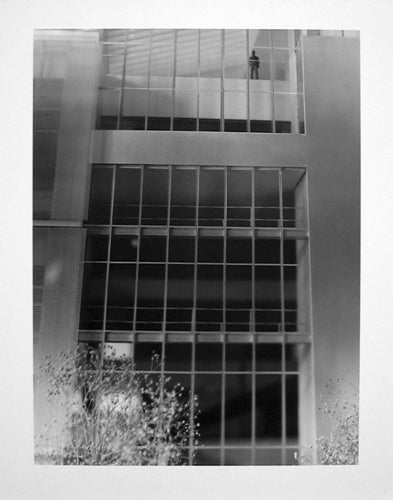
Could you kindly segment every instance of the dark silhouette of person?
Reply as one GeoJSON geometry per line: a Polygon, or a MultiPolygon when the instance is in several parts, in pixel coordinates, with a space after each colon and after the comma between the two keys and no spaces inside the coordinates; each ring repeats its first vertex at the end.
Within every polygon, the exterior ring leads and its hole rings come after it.
{"type": "Polygon", "coordinates": [[[254,73],[256,78],[255,79],[259,79],[259,60],[258,55],[257,57],[254,49],[252,52],[252,54],[249,59],[250,69],[250,78],[254,80],[254,73]]]}

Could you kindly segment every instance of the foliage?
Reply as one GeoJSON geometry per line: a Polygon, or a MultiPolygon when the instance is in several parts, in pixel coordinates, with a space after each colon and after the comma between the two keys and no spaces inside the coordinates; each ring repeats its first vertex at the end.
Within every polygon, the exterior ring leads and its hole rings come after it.
{"type": "Polygon", "coordinates": [[[192,442],[196,443],[198,425],[195,418],[197,405],[197,398],[190,405],[189,396],[180,385],[173,385],[170,378],[163,376],[160,371],[159,357],[154,356],[152,360],[152,374],[142,374],[135,372],[133,360],[127,356],[116,357],[113,349],[103,355],[102,349],[90,349],[79,347],[76,352],[60,353],[58,361],[48,356],[42,369],[43,376],[49,382],[48,401],[60,405],[60,412],[65,416],[63,425],[56,432],[54,424],[48,427],[46,435],[48,442],[55,437],[59,443],[56,450],[52,450],[51,457],[53,463],[79,465],[179,465],[189,460],[183,449],[192,442]]]}
{"type": "Polygon", "coordinates": [[[358,463],[358,457],[359,435],[358,427],[359,423],[359,411],[357,405],[346,402],[341,403],[337,398],[331,406],[324,402],[322,411],[332,419],[332,429],[328,438],[323,436],[318,438],[317,443],[318,463],[325,465],[354,465],[358,463]]]}
{"type": "MultiPolygon", "coordinates": [[[[359,410],[357,404],[335,398],[333,403],[328,403],[321,398],[321,405],[318,409],[328,418],[331,424],[331,430],[329,436],[320,436],[316,441],[314,446],[309,447],[309,451],[316,451],[318,464],[325,465],[354,465],[358,464],[359,439],[359,410]]],[[[305,457],[310,454],[303,452],[298,460],[301,465],[309,464],[311,462],[305,457]]],[[[332,383],[331,380],[326,387],[328,394],[332,394],[330,387],[332,383]]]]}

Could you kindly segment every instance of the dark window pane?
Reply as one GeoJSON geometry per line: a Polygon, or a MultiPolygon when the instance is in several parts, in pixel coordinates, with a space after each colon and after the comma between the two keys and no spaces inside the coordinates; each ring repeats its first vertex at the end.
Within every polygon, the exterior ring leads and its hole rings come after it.
{"type": "Polygon", "coordinates": [[[219,331],[223,331],[224,326],[223,323],[223,313],[222,306],[210,307],[206,303],[206,306],[197,308],[196,313],[196,331],[212,331],[216,332],[219,331]]]}
{"type": "Polygon", "coordinates": [[[257,309],[272,309],[270,308],[280,309],[281,300],[280,279],[280,267],[255,266],[255,304],[257,309]]]}
{"type": "Polygon", "coordinates": [[[135,291],[135,265],[117,264],[111,264],[109,273],[108,296],[108,305],[117,305],[126,306],[128,305],[133,306],[135,291]]]}
{"type": "Polygon", "coordinates": [[[113,234],[111,242],[111,261],[136,261],[137,254],[138,240],[137,236],[131,235],[119,235],[113,234]]]}
{"type": "Polygon", "coordinates": [[[135,366],[136,370],[149,370],[157,368],[157,362],[159,362],[161,357],[162,347],[162,343],[137,342],[135,348],[135,352],[134,356],[135,366]]]}
{"type": "Polygon", "coordinates": [[[251,404],[252,398],[251,379],[251,375],[242,375],[227,375],[226,380],[225,422],[225,430],[226,444],[232,441],[239,442],[246,445],[251,441],[251,404]]]}
{"type": "Polygon", "coordinates": [[[200,183],[199,206],[199,224],[203,226],[221,226],[223,222],[224,212],[225,183],[224,170],[211,170],[202,168],[200,172],[200,183]]]}
{"type": "Polygon", "coordinates": [[[284,287],[285,305],[285,309],[292,309],[297,310],[297,267],[290,267],[284,266],[284,287]]]}
{"type": "Polygon", "coordinates": [[[282,365],[281,361],[282,357],[282,351],[281,344],[267,344],[264,343],[260,344],[255,344],[256,360],[256,371],[281,371],[282,365]]]}
{"type": "Polygon", "coordinates": [[[289,264],[296,264],[297,260],[296,244],[296,240],[284,240],[283,242],[284,256],[284,263],[289,264]]]}
{"type": "Polygon", "coordinates": [[[166,254],[166,237],[158,236],[152,236],[141,236],[140,241],[140,262],[165,262],[166,254]]]}
{"type": "Polygon", "coordinates": [[[107,315],[107,328],[118,330],[133,330],[133,318],[135,291],[135,265],[129,265],[113,264],[110,266],[108,290],[107,315]]]}
{"type": "Polygon", "coordinates": [[[162,330],[163,309],[164,297],[165,273],[165,267],[162,265],[140,265],[139,269],[138,290],[138,298],[137,325],[137,329],[151,331],[162,330]]]}
{"type": "Polygon", "coordinates": [[[169,247],[169,262],[194,262],[195,250],[195,237],[178,237],[170,236],[169,247]]]}
{"type": "Polygon", "coordinates": [[[221,436],[221,407],[222,379],[221,375],[201,374],[195,375],[195,393],[198,397],[199,407],[200,413],[198,419],[200,426],[200,435],[199,442],[204,445],[215,445],[219,444],[221,436]]]}
{"type": "Polygon", "coordinates": [[[222,370],[223,347],[221,343],[212,343],[196,343],[196,360],[195,371],[218,371],[222,370]]]}
{"type": "Polygon", "coordinates": [[[252,238],[227,238],[227,263],[251,263],[252,259],[252,238]]]}
{"type": "Polygon", "coordinates": [[[252,371],[252,344],[229,344],[229,342],[226,346],[226,371],[252,371]]]}
{"type": "Polygon", "coordinates": [[[190,331],[192,323],[193,293],[194,285],[194,270],[193,266],[177,265],[170,265],[168,270],[167,312],[166,325],[167,331],[190,331]]]}
{"type": "Polygon", "coordinates": [[[199,265],[197,271],[197,305],[207,308],[222,308],[223,294],[223,266],[207,266],[199,265]]]}
{"type": "Polygon", "coordinates": [[[247,170],[240,170],[229,169],[227,177],[228,187],[228,200],[227,198],[228,207],[227,222],[229,226],[250,226],[251,208],[251,171],[247,170]]]}
{"type": "Polygon", "coordinates": [[[107,260],[108,246],[108,235],[92,234],[87,234],[86,242],[85,261],[103,261],[107,260]]]}
{"type": "Polygon", "coordinates": [[[165,371],[191,371],[191,353],[192,347],[191,343],[167,343],[165,347],[165,371]]]}
{"type": "Polygon", "coordinates": [[[176,169],[172,170],[171,206],[171,225],[184,226],[195,225],[196,203],[196,169],[176,169]]]}
{"type": "Polygon", "coordinates": [[[89,211],[88,222],[92,224],[109,224],[110,220],[111,204],[112,178],[112,168],[93,168],[92,173],[90,196],[89,211]]]}
{"type": "Polygon", "coordinates": [[[198,238],[198,262],[209,262],[207,263],[223,262],[223,238],[198,238]]]}
{"type": "Polygon", "coordinates": [[[228,266],[226,269],[226,300],[227,308],[236,310],[241,309],[250,309],[252,306],[252,266],[228,266]]]}
{"type": "Polygon", "coordinates": [[[255,328],[257,332],[276,332],[281,331],[281,322],[282,324],[281,309],[272,309],[265,307],[261,308],[257,308],[255,312],[255,328]]]}
{"type": "Polygon", "coordinates": [[[118,168],[116,172],[116,184],[115,188],[113,222],[119,225],[137,225],[139,218],[140,188],[140,184],[141,172],[139,168],[118,168]]]}
{"type": "Polygon", "coordinates": [[[281,438],[281,377],[277,375],[256,375],[256,438],[267,442],[281,438]]]}
{"type": "Polygon", "coordinates": [[[298,436],[298,375],[287,375],[286,378],[286,434],[287,438],[296,439],[298,436]]]}
{"type": "Polygon", "coordinates": [[[83,329],[102,329],[105,291],[106,264],[84,264],[84,272],[82,292],[81,305],[80,328],[83,329]]]}
{"type": "Polygon", "coordinates": [[[255,223],[257,227],[277,227],[279,220],[279,185],[278,172],[274,171],[257,169],[255,172],[255,223]]]}
{"type": "Polygon", "coordinates": [[[163,169],[145,168],[143,182],[143,196],[142,219],[142,224],[162,225],[166,225],[167,221],[168,207],[168,169],[163,169]]]}
{"type": "Polygon", "coordinates": [[[280,264],[280,239],[260,239],[256,238],[255,241],[255,262],[260,263],[271,264],[269,263],[280,264]]]}
{"type": "Polygon", "coordinates": [[[234,307],[230,308],[226,307],[225,317],[226,323],[225,325],[226,331],[239,332],[248,332],[251,330],[252,320],[251,310],[249,308],[243,309],[238,308],[234,307]]]}

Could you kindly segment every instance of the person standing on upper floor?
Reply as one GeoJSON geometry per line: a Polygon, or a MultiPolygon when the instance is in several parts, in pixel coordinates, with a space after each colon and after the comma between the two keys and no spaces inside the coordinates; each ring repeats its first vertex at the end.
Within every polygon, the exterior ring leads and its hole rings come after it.
{"type": "Polygon", "coordinates": [[[250,69],[250,78],[254,80],[254,73],[256,78],[255,79],[259,79],[259,59],[255,52],[253,49],[252,54],[249,59],[250,69]]]}

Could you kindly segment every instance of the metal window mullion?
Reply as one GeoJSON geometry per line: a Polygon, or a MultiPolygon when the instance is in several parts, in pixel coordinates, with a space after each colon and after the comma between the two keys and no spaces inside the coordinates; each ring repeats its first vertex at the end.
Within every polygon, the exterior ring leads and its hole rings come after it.
{"type": "Polygon", "coordinates": [[[297,72],[296,55],[294,35],[294,30],[288,30],[288,57],[289,61],[288,63],[289,67],[290,97],[291,114],[293,123],[293,127],[291,129],[292,132],[298,134],[299,132],[299,121],[297,105],[298,100],[297,77],[297,72]],[[295,100],[295,103],[292,102],[295,100]]]}
{"type": "Polygon", "coordinates": [[[122,78],[120,92],[119,100],[119,104],[117,120],[116,129],[119,130],[121,122],[123,106],[124,98],[125,76],[126,72],[127,52],[127,47],[128,47],[127,43],[128,39],[128,31],[130,30],[126,30],[125,35],[124,46],[123,57],[122,78]]]}
{"type": "Polygon", "coordinates": [[[225,49],[225,45],[224,47],[225,40],[224,33],[224,29],[222,29],[221,32],[221,87],[221,97],[220,102],[221,100],[220,119],[220,130],[223,131],[225,130],[224,123],[224,69],[225,49]]]}
{"type": "Polygon", "coordinates": [[[251,174],[252,178],[251,187],[252,185],[251,216],[252,242],[252,303],[251,318],[252,350],[252,409],[251,432],[251,464],[255,465],[256,428],[256,349],[255,342],[256,338],[255,317],[255,214],[255,167],[252,167],[251,174]]]}
{"type": "Polygon", "coordinates": [[[196,130],[199,131],[199,114],[200,94],[200,69],[201,49],[201,31],[199,28],[198,33],[198,43],[197,64],[197,111],[196,122],[197,120],[196,126],[196,130]]]}
{"type": "Polygon", "coordinates": [[[162,351],[161,374],[163,377],[164,373],[164,368],[166,363],[165,358],[165,347],[167,334],[166,333],[166,310],[167,306],[168,284],[168,269],[169,265],[168,261],[169,257],[169,233],[170,217],[171,209],[170,211],[171,195],[172,166],[173,165],[169,165],[168,172],[168,181],[167,188],[168,186],[167,211],[167,221],[166,228],[167,226],[166,245],[165,267],[164,284],[164,297],[163,306],[162,329],[162,351]]]}
{"type": "Polygon", "coordinates": [[[223,298],[222,306],[223,312],[223,321],[222,344],[222,365],[223,369],[222,373],[221,412],[221,442],[220,457],[221,465],[224,465],[225,455],[225,420],[226,388],[226,270],[227,238],[227,215],[228,193],[228,166],[224,166],[224,171],[224,218],[223,222],[224,228],[223,263],[222,267],[223,277],[223,288],[222,286],[223,298]]]}
{"type": "Polygon", "coordinates": [[[177,55],[177,36],[178,30],[176,29],[174,30],[173,49],[173,70],[172,91],[172,112],[170,126],[170,130],[174,130],[174,125],[175,105],[176,98],[175,89],[176,83],[177,55]]]}
{"type": "Polygon", "coordinates": [[[148,119],[150,111],[150,100],[151,102],[150,95],[150,85],[151,69],[152,47],[152,30],[150,30],[149,45],[148,65],[147,82],[147,107],[145,119],[145,125],[144,129],[147,130],[148,128],[148,119]]]}
{"type": "Polygon", "coordinates": [[[196,350],[196,305],[197,283],[197,261],[198,239],[198,217],[199,195],[199,171],[200,167],[198,166],[196,173],[196,208],[195,212],[196,220],[196,234],[194,244],[194,254],[193,301],[191,323],[192,342],[191,365],[191,397],[190,420],[191,437],[189,449],[189,465],[192,465],[195,446],[195,374],[196,358],[195,360],[196,350]]]}
{"type": "Polygon", "coordinates": [[[133,325],[133,329],[134,333],[136,332],[137,310],[138,289],[139,281],[139,275],[140,253],[141,234],[142,230],[141,225],[142,217],[143,195],[144,175],[144,171],[145,167],[143,164],[141,167],[140,189],[139,202],[138,227],[138,235],[136,263],[135,279],[134,296],[134,308],[133,325]]]}
{"type": "Polygon", "coordinates": [[[248,28],[246,31],[246,66],[247,70],[246,71],[247,93],[247,132],[251,131],[250,119],[251,114],[250,101],[250,78],[249,63],[250,45],[250,41],[249,39],[250,35],[250,31],[248,28]]]}
{"type": "Polygon", "coordinates": [[[285,367],[285,302],[284,279],[285,279],[284,272],[284,243],[283,234],[284,230],[283,223],[283,181],[282,177],[284,169],[280,168],[279,173],[279,193],[280,215],[280,292],[281,314],[281,330],[283,333],[283,341],[281,347],[281,406],[282,410],[281,421],[281,462],[284,466],[286,462],[286,452],[285,448],[286,444],[286,390],[285,367]]]}
{"type": "Polygon", "coordinates": [[[273,54],[274,56],[273,47],[273,43],[272,34],[271,30],[269,30],[270,40],[270,62],[271,84],[271,94],[272,116],[272,133],[276,133],[275,107],[275,84],[274,65],[274,61],[273,54]]]}
{"type": "Polygon", "coordinates": [[[115,165],[111,167],[112,169],[112,178],[111,195],[110,218],[109,225],[108,248],[106,263],[105,283],[104,298],[103,325],[101,340],[102,347],[100,357],[101,367],[103,366],[104,352],[105,337],[106,331],[107,309],[108,296],[109,276],[110,263],[111,247],[113,228],[113,218],[114,200],[114,196],[116,177],[116,172],[117,166],[115,165]]]}

